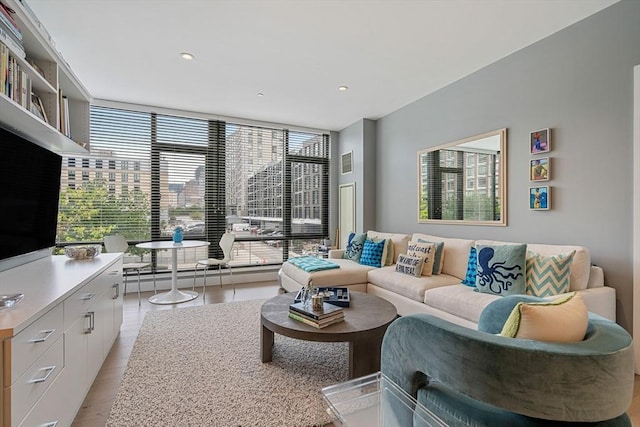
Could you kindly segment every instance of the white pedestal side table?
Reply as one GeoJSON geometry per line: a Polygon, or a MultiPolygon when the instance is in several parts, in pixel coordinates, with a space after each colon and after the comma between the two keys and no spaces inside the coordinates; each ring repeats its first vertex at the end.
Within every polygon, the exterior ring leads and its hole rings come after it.
{"type": "Polygon", "coordinates": [[[177,249],[193,248],[205,246],[209,246],[211,242],[195,240],[185,240],[179,243],[171,241],[157,241],[138,243],[136,247],[153,250],[166,249],[171,249],[172,263],[171,289],[169,292],[159,293],[150,297],[149,302],[156,304],[174,304],[189,301],[197,298],[198,293],[193,291],[182,291],[177,288],[177,249]]]}

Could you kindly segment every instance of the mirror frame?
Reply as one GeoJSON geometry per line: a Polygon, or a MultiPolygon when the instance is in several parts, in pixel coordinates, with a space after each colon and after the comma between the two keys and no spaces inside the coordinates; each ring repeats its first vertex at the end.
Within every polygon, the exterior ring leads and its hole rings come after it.
{"type": "Polygon", "coordinates": [[[507,128],[502,128],[440,145],[419,150],[417,154],[417,193],[418,197],[417,210],[418,223],[445,224],[479,225],[502,226],[507,226],[507,128]],[[498,182],[498,195],[500,202],[500,220],[485,221],[463,220],[429,219],[420,219],[420,202],[422,199],[421,157],[426,153],[436,151],[496,135],[500,136],[500,166],[498,182]]]}

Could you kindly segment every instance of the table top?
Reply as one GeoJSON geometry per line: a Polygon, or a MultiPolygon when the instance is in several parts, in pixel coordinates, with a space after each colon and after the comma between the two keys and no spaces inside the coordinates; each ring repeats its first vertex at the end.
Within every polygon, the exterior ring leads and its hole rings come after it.
{"type": "Polygon", "coordinates": [[[282,294],[267,301],[261,306],[261,323],[270,330],[281,335],[311,341],[329,342],[363,340],[384,334],[388,325],[396,318],[397,314],[395,306],[389,302],[377,296],[360,292],[350,291],[350,307],[344,307],[345,320],[321,329],[317,329],[313,327],[292,319],[288,316],[290,304],[294,303],[295,292],[282,294]]]}
{"type": "Polygon", "coordinates": [[[136,244],[136,247],[147,249],[178,249],[191,248],[205,246],[209,246],[211,242],[196,240],[184,240],[178,244],[172,241],[158,241],[144,242],[136,244]]]}

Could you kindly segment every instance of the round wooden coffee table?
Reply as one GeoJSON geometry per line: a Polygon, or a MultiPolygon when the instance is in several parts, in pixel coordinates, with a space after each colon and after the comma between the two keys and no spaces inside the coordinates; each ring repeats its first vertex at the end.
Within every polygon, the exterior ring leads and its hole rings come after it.
{"type": "Polygon", "coordinates": [[[349,378],[355,378],[376,372],[380,370],[380,355],[382,340],[385,332],[390,323],[397,317],[397,312],[393,304],[379,297],[360,292],[350,291],[350,307],[345,307],[345,317],[344,321],[319,329],[313,327],[289,318],[289,305],[294,302],[295,293],[288,293],[277,296],[264,303],[261,308],[261,357],[263,363],[272,361],[272,348],[274,344],[274,333],[297,339],[324,342],[349,342],[349,378]]]}

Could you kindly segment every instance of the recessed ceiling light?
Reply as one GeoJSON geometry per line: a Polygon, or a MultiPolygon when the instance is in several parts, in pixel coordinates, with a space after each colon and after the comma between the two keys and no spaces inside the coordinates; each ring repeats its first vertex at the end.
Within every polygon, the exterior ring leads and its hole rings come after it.
{"type": "Polygon", "coordinates": [[[180,55],[183,59],[188,60],[192,60],[194,59],[194,55],[188,52],[182,52],[180,55]]]}
{"type": "Polygon", "coordinates": [[[342,92],[346,92],[349,89],[348,86],[344,85],[342,85],[338,87],[338,90],[342,92]]]}

